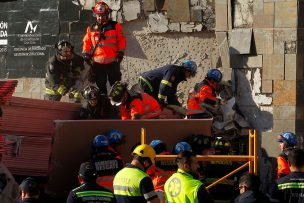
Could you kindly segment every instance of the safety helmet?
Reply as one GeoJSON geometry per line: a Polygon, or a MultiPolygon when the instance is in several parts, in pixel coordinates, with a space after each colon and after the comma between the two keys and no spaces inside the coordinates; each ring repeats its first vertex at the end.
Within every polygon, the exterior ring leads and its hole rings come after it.
{"type": "Polygon", "coordinates": [[[57,54],[59,54],[63,56],[67,53],[72,53],[74,48],[71,44],[71,43],[65,40],[63,40],[59,41],[56,45],[55,43],[55,47],[57,54]]]}
{"type": "Polygon", "coordinates": [[[119,105],[121,104],[124,94],[127,89],[127,84],[125,83],[119,82],[121,81],[116,81],[112,87],[111,88],[109,95],[110,100],[112,105],[120,106],[119,105]]]}
{"type": "Polygon", "coordinates": [[[151,147],[154,148],[159,144],[164,143],[160,140],[159,140],[155,139],[157,140],[152,140],[152,142],[150,144],[151,147]]]}
{"type": "Polygon", "coordinates": [[[110,145],[109,144],[108,138],[104,135],[99,135],[95,136],[95,137],[93,141],[92,146],[96,148],[102,147],[106,147],[110,145]]]}
{"type": "Polygon", "coordinates": [[[138,155],[139,157],[146,158],[150,158],[151,161],[153,165],[155,164],[155,160],[156,154],[153,148],[149,145],[145,144],[142,144],[138,146],[134,149],[133,154],[134,156],[135,154],[138,155]]]}
{"type": "Polygon", "coordinates": [[[93,7],[92,8],[94,14],[104,15],[108,15],[110,13],[110,9],[108,5],[106,3],[102,2],[97,2],[95,6],[93,7]]]}
{"type": "Polygon", "coordinates": [[[187,151],[192,151],[192,149],[191,145],[187,142],[180,142],[175,145],[174,152],[175,154],[179,154],[180,152],[187,151]]]}
{"type": "Polygon", "coordinates": [[[289,147],[293,147],[297,145],[297,138],[295,134],[291,132],[283,132],[282,134],[278,136],[278,142],[285,142],[288,148],[289,147]]]}
{"type": "Polygon", "coordinates": [[[122,132],[118,130],[114,129],[112,130],[110,130],[106,135],[108,139],[110,145],[113,144],[119,144],[123,142],[124,140],[124,136],[122,132]]]}
{"type": "Polygon", "coordinates": [[[195,75],[197,72],[197,64],[193,61],[186,59],[188,60],[185,60],[182,64],[182,65],[186,70],[190,71],[192,75],[195,75]]]}
{"type": "Polygon", "coordinates": [[[82,92],[81,91],[83,97],[87,100],[97,100],[99,96],[99,89],[95,86],[89,85],[85,87],[82,92]]]}
{"type": "Polygon", "coordinates": [[[222,73],[217,69],[210,69],[209,71],[208,69],[207,76],[205,76],[209,79],[212,79],[218,83],[221,82],[222,78],[222,73]]]}

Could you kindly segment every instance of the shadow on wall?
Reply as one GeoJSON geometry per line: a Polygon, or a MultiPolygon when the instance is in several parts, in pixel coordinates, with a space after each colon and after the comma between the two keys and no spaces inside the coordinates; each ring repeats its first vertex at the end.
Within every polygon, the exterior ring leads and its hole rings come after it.
{"type": "MultiPolygon", "coordinates": [[[[242,113],[253,129],[257,130],[258,134],[258,139],[259,143],[258,146],[261,147],[261,137],[262,133],[267,131],[273,128],[273,114],[267,111],[261,110],[259,105],[257,102],[264,104],[271,105],[272,101],[270,97],[264,94],[260,94],[261,86],[261,77],[260,68],[247,68],[247,63],[246,59],[249,57],[242,57],[242,55],[237,55],[236,57],[242,65],[238,68],[234,68],[232,74],[232,80],[234,84],[234,90],[236,94],[236,103],[241,113],[242,113]]],[[[270,194],[275,177],[276,168],[276,159],[273,157],[269,157],[265,149],[264,148],[260,148],[259,155],[259,169],[264,169],[259,171],[259,176],[261,180],[261,188],[263,192],[270,194]]],[[[237,54],[235,49],[230,47],[230,54],[232,49],[233,53],[237,54]]]]}
{"type": "Polygon", "coordinates": [[[259,171],[259,175],[261,183],[261,191],[266,194],[271,194],[276,176],[277,163],[276,158],[272,157],[269,157],[265,149],[263,147],[261,150],[259,162],[260,166],[260,168],[262,168],[264,169],[259,171]]]}

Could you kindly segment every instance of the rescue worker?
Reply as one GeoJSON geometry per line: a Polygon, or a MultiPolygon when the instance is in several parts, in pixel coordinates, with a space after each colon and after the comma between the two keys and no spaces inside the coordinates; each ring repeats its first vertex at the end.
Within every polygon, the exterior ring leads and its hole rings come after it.
{"type": "Polygon", "coordinates": [[[283,132],[282,134],[278,136],[278,141],[280,144],[281,153],[277,158],[277,163],[278,167],[277,172],[277,178],[280,178],[289,174],[290,173],[290,169],[288,163],[288,155],[290,151],[296,147],[297,143],[297,138],[295,134],[291,132],[283,132]]]}
{"type": "Polygon", "coordinates": [[[39,189],[37,180],[31,177],[29,177],[22,181],[22,182],[19,187],[20,187],[21,195],[21,197],[22,203],[37,203],[41,202],[39,200],[40,191],[39,189]]]}
{"type": "Polygon", "coordinates": [[[184,151],[179,153],[177,157],[176,162],[178,166],[178,170],[166,181],[165,186],[165,196],[167,202],[182,203],[188,202],[191,203],[207,203],[214,202],[201,181],[198,180],[198,172],[197,174],[198,166],[198,162],[195,154],[190,151],[184,151]]]}
{"type": "Polygon", "coordinates": [[[69,194],[66,203],[89,203],[93,202],[112,203],[116,203],[115,197],[114,197],[113,193],[109,191],[103,187],[96,184],[96,173],[91,163],[89,162],[85,162],[80,165],[80,167],[78,175],[78,179],[80,186],[72,190],[69,194]]]}
{"type": "Polygon", "coordinates": [[[301,149],[297,148],[290,151],[288,155],[288,161],[290,165],[290,167],[291,173],[281,178],[277,179],[275,184],[273,193],[272,194],[272,198],[275,199],[279,200],[279,202],[286,203],[297,203],[304,202],[304,151],[301,149]]]}
{"type": "Polygon", "coordinates": [[[132,120],[137,119],[153,119],[158,118],[161,112],[160,107],[157,101],[151,96],[145,93],[141,93],[127,90],[127,85],[128,84],[117,81],[112,87],[109,96],[111,103],[116,106],[120,106],[121,119],[123,120],[132,119],[132,120]]]}
{"type": "Polygon", "coordinates": [[[236,203],[270,203],[270,201],[268,197],[260,191],[260,182],[259,177],[253,174],[250,174],[247,172],[240,177],[239,182],[239,187],[240,195],[233,201],[236,203]]]}
{"type": "MultiPolygon", "coordinates": [[[[228,174],[239,167],[238,163],[230,161],[225,160],[223,161],[216,161],[204,162],[205,178],[201,181],[207,186],[218,180],[220,178],[228,174]]],[[[232,175],[209,189],[210,194],[214,197],[215,201],[230,201],[234,199],[238,195],[235,189],[237,185],[237,180],[236,182],[237,175],[232,175]]],[[[231,144],[229,140],[225,140],[221,137],[216,137],[216,138],[213,144],[214,150],[208,151],[209,155],[229,155],[231,148],[231,144]]]]}
{"type": "Polygon", "coordinates": [[[45,86],[46,86],[44,98],[47,100],[60,101],[62,97],[68,93],[70,99],[74,100],[76,102],[80,102],[81,98],[81,90],[83,84],[81,78],[81,72],[84,68],[84,61],[82,57],[78,55],[73,52],[73,47],[70,42],[63,40],[58,42],[55,46],[56,53],[55,56],[51,57],[46,64],[46,73],[45,86]]]}
{"type": "Polygon", "coordinates": [[[80,109],[79,118],[82,119],[118,119],[118,112],[113,107],[108,99],[106,95],[101,95],[99,94],[99,90],[97,87],[90,85],[86,86],[81,93],[83,97],[86,101],[87,103],[80,109]]]}
{"type": "Polygon", "coordinates": [[[187,142],[180,142],[176,144],[173,151],[175,153],[173,154],[178,154],[184,151],[191,151],[192,153],[192,148],[190,144],[187,142]]]}
{"type": "Polygon", "coordinates": [[[121,131],[114,129],[106,133],[107,139],[108,137],[109,144],[113,151],[118,154],[121,155],[122,151],[121,147],[125,142],[125,138],[124,134],[121,131]]]}
{"type": "Polygon", "coordinates": [[[210,69],[207,73],[207,74],[205,78],[202,82],[196,84],[194,88],[189,93],[189,97],[187,103],[187,118],[192,119],[196,119],[211,118],[216,111],[215,105],[220,104],[220,100],[216,96],[216,89],[219,83],[221,82],[222,78],[222,73],[217,69],[210,69]]]}
{"type": "Polygon", "coordinates": [[[96,181],[98,185],[102,186],[109,190],[109,191],[113,191],[113,180],[116,173],[123,168],[123,163],[122,158],[119,154],[115,152],[109,147],[109,143],[107,137],[104,135],[97,135],[94,139],[92,144],[92,148],[91,161],[96,171],[97,177],[96,181]]]}
{"type": "MultiPolygon", "coordinates": [[[[101,94],[107,95],[107,89],[106,85],[108,79],[111,86],[117,81],[121,80],[120,64],[123,59],[126,46],[126,41],[121,24],[118,23],[109,19],[110,11],[109,7],[106,3],[99,1],[92,9],[93,13],[96,17],[96,22],[87,28],[87,32],[83,39],[83,56],[87,63],[91,65],[91,72],[99,89],[101,94]]],[[[93,79],[90,80],[93,82],[93,79]]]]}
{"type": "Polygon", "coordinates": [[[132,203],[134,202],[139,203],[146,203],[144,202],[153,203],[159,203],[159,199],[157,195],[154,190],[152,182],[149,176],[147,175],[146,170],[151,166],[155,164],[155,159],[156,155],[155,152],[151,146],[143,144],[136,147],[133,152],[133,159],[131,163],[126,165],[127,166],[117,173],[114,179],[114,192],[117,202],[132,203]]]}
{"type": "Polygon", "coordinates": [[[197,71],[197,66],[195,62],[190,60],[185,60],[180,66],[171,64],[152,70],[142,73],[139,79],[139,84],[144,91],[146,93],[154,97],[159,102],[161,106],[172,105],[176,105],[180,106],[178,99],[176,94],[178,85],[180,82],[185,81],[191,77],[194,77],[197,71]]]}

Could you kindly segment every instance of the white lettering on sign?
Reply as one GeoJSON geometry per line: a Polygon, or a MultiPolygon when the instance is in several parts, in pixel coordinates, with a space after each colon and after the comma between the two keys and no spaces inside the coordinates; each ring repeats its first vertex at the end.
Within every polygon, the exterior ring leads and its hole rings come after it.
{"type": "Polygon", "coordinates": [[[8,26],[8,22],[2,21],[0,21],[0,46],[3,45],[7,45],[8,43],[7,36],[8,38],[7,32],[8,26]],[[4,39],[1,39],[2,38],[4,39]]]}
{"type": "Polygon", "coordinates": [[[28,21],[27,25],[26,26],[24,34],[25,33],[35,33],[37,28],[38,24],[34,26],[33,25],[32,21],[28,21]]]}

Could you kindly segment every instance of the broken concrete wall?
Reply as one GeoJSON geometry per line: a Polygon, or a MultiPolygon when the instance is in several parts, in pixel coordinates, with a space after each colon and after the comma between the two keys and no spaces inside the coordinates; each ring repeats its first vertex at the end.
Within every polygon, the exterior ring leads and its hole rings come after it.
{"type": "Polygon", "coordinates": [[[280,153],[278,145],[276,141],[277,135],[285,131],[291,131],[297,134],[301,143],[303,134],[303,67],[303,46],[302,42],[303,24],[301,16],[303,17],[303,1],[240,0],[219,0],[215,2],[215,10],[223,13],[227,13],[228,17],[216,15],[216,19],[221,19],[216,25],[216,34],[219,45],[226,39],[221,36],[227,35],[229,49],[220,46],[220,56],[225,62],[229,61],[233,73],[232,81],[236,95],[236,101],[242,112],[253,128],[257,129],[259,133],[260,147],[260,169],[260,174],[263,185],[263,189],[266,193],[270,191],[276,167],[275,164],[275,158],[280,153]]]}

